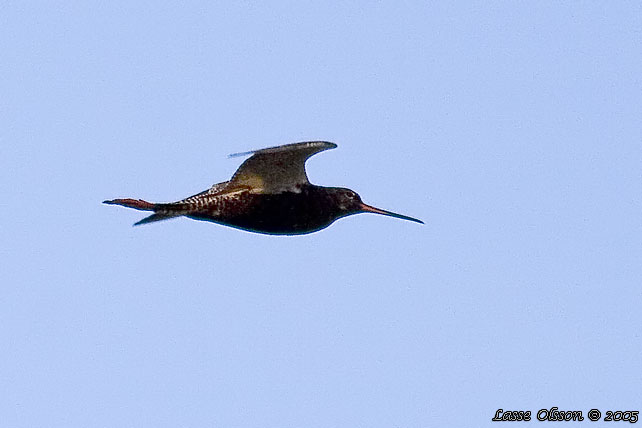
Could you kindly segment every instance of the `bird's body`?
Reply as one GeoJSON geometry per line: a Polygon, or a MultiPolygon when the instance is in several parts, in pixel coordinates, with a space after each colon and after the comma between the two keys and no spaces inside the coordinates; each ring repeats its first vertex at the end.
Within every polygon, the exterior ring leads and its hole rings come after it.
{"type": "Polygon", "coordinates": [[[336,147],[334,143],[320,142],[304,142],[275,147],[242,154],[253,154],[239,168],[230,181],[217,184],[203,192],[173,203],[153,203],[131,199],[117,199],[103,202],[148,211],[155,211],[136,225],[182,216],[221,224],[253,232],[278,235],[296,235],[314,232],[325,228],[339,218],[361,212],[372,212],[420,222],[416,219],[378,209],[364,204],[356,193],[348,189],[316,186],[309,182],[305,173],[304,164],[308,157],[320,151],[336,147]]]}
{"type": "Polygon", "coordinates": [[[332,207],[332,194],[327,188],[311,185],[302,185],[296,190],[270,194],[256,194],[249,191],[243,191],[223,197],[213,197],[209,203],[205,202],[204,209],[193,212],[187,216],[194,219],[211,221],[250,231],[274,234],[298,234],[312,232],[326,227],[338,218],[328,207],[332,207]]]}

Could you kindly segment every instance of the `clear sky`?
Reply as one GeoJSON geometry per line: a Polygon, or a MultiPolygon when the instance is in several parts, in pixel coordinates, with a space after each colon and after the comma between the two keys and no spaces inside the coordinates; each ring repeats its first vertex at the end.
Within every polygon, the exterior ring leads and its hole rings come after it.
{"type": "Polygon", "coordinates": [[[533,411],[554,406],[564,410],[642,410],[642,7],[639,2],[249,2],[11,2],[0,4],[0,425],[4,427],[489,427],[496,409],[533,411]],[[366,214],[343,219],[319,233],[297,237],[270,237],[183,218],[132,228],[144,213],[100,204],[105,198],[132,197],[158,202],[177,200],[228,179],[243,159],[226,157],[231,153],[304,140],[335,141],[339,147],[311,158],[307,173],[315,184],[353,188],[369,204],[423,219],[426,225],[366,214]]]}

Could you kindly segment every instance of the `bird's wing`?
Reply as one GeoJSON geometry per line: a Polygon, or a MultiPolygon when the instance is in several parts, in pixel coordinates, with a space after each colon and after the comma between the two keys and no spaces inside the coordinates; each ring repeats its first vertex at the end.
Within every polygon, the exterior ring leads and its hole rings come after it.
{"type": "Polygon", "coordinates": [[[290,144],[253,151],[230,155],[234,156],[251,155],[236,171],[229,183],[233,187],[240,186],[249,188],[253,191],[264,193],[278,193],[288,190],[294,190],[298,185],[309,184],[305,169],[305,163],[308,158],[319,152],[338,147],[334,143],[319,141],[290,144]]]}

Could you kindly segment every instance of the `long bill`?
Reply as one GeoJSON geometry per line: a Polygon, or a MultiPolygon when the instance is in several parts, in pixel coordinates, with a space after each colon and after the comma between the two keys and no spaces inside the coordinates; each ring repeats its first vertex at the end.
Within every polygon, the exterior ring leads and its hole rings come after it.
{"type": "Polygon", "coordinates": [[[424,222],[418,219],[407,216],[400,214],[384,210],[368,205],[362,202],[360,208],[362,212],[367,212],[384,215],[415,222],[422,224],[424,224],[424,222]]]}

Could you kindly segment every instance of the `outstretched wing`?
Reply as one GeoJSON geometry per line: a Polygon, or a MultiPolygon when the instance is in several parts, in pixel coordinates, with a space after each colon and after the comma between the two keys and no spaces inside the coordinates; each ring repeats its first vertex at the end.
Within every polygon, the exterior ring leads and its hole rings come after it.
{"type": "Polygon", "coordinates": [[[336,148],[337,144],[321,141],[316,141],[290,144],[253,151],[230,155],[234,156],[251,155],[236,171],[229,183],[232,186],[248,187],[253,191],[258,191],[264,193],[279,193],[284,191],[296,189],[296,185],[309,184],[305,169],[305,161],[313,155],[324,150],[336,148]]]}

